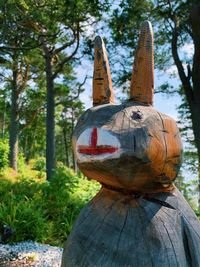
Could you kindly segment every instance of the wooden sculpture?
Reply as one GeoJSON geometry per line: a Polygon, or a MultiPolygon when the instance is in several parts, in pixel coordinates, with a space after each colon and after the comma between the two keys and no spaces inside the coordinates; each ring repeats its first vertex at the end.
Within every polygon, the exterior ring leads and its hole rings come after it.
{"type": "Polygon", "coordinates": [[[133,69],[129,101],[120,105],[114,105],[112,85],[108,60],[103,41],[99,36],[95,38],[95,50],[93,92],[93,107],[85,112],[80,118],[74,132],[73,139],[73,147],[79,169],[88,177],[99,181],[102,185],[101,190],[81,212],[65,245],[62,261],[62,267],[162,267],[173,267],[200,266],[200,225],[197,218],[181,194],[173,183],[180,166],[182,149],[179,131],[174,120],[168,116],[157,111],[151,106],[153,101],[153,37],[152,28],[149,22],[143,23],[133,69]]]}

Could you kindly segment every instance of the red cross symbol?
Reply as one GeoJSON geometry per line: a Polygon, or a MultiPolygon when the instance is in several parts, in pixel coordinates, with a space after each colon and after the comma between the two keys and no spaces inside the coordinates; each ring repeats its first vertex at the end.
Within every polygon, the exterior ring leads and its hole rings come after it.
{"type": "Polygon", "coordinates": [[[117,151],[118,149],[118,147],[116,147],[108,145],[99,145],[97,144],[98,140],[98,132],[97,128],[93,128],[91,132],[89,144],[89,146],[81,145],[78,146],[78,152],[82,154],[91,155],[98,155],[107,154],[111,154],[117,151]]]}

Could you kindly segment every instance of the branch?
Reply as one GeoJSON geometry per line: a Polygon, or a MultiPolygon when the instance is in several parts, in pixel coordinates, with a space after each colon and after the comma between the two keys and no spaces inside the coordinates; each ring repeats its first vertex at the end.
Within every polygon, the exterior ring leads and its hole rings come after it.
{"type": "Polygon", "coordinates": [[[76,46],[74,50],[71,54],[70,56],[66,57],[58,64],[57,68],[52,76],[53,80],[54,79],[57,77],[58,73],[60,73],[62,71],[64,64],[72,59],[75,54],[76,54],[79,47],[80,41],[79,43],[80,39],[79,41],[80,38],[79,33],[79,23],[77,26],[77,32],[76,36],[77,40],[76,46]]]}
{"type": "Polygon", "coordinates": [[[44,110],[44,107],[41,107],[37,109],[32,111],[31,118],[24,124],[20,126],[22,126],[21,131],[22,131],[26,128],[30,126],[35,119],[38,114],[43,110],[44,110]]]}
{"type": "Polygon", "coordinates": [[[173,15],[174,14],[172,5],[170,0],[167,0],[167,2],[169,6],[171,13],[169,13],[173,15]]]}
{"type": "Polygon", "coordinates": [[[178,70],[179,76],[183,85],[184,90],[189,104],[190,106],[193,99],[193,93],[192,86],[191,86],[189,77],[187,77],[184,71],[184,69],[181,61],[178,54],[178,44],[177,46],[178,38],[178,32],[179,28],[176,23],[176,21],[174,22],[175,24],[174,29],[172,33],[172,40],[171,45],[172,49],[172,53],[175,64],[176,65],[178,70]]]}
{"type": "MultiPolygon", "coordinates": [[[[100,17],[99,19],[97,19],[91,22],[84,24],[82,24],[82,29],[87,28],[94,25],[95,24],[96,24],[101,21],[100,17]]],[[[88,21],[91,20],[91,17],[89,17],[84,21],[88,21]]]]}
{"type": "Polygon", "coordinates": [[[170,0],[167,0],[165,4],[165,2],[162,4],[158,2],[157,7],[157,11],[164,20],[165,21],[169,24],[169,28],[170,27],[172,31],[173,29],[172,23],[174,19],[174,13],[172,5],[170,0]],[[162,10],[164,6],[164,10],[165,10],[165,9],[167,5],[168,9],[167,11],[168,12],[162,10]],[[167,17],[166,15],[167,13],[167,17]]]}
{"type": "Polygon", "coordinates": [[[59,53],[63,50],[75,43],[76,38],[76,34],[74,29],[72,27],[71,29],[73,33],[73,39],[69,42],[67,42],[60,47],[54,50],[53,54],[55,55],[59,53]]]}
{"type": "Polygon", "coordinates": [[[189,25],[184,25],[185,30],[193,40],[193,34],[191,29],[189,29],[191,28],[187,26],[189,25]]]}
{"type": "Polygon", "coordinates": [[[24,74],[23,76],[22,70],[21,68],[21,73],[22,81],[23,81],[19,87],[18,88],[18,92],[19,94],[23,92],[24,88],[25,88],[28,80],[30,68],[30,64],[27,62],[24,74]]]}
{"type": "Polygon", "coordinates": [[[85,83],[88,77],[86,76],[88,75],[86,75],[82,83],[79,84],[77,92],[77,95],[73,97],[69,98],[69,97],[61,99],[55,103],[55,106],[57,106],[61,104],[71,103],[71,102],[76,100],[79,96],[81,92],[82,87],[85,83]]]}
{"type": "Polygon", "coordinates": [[[55,50],[54,50],[53,54],[56,55],[61,52],[61,51],[74,44],[74,43],[76,39],[76,37],[74,37],[73,40],[72,40],[69,42],[67,42],[62,46],[55,50]]]}
{"type": "Polygon", "coordinates": [[[190,65],[191,64],[187,64],[187,76],[189,80],[191,79],[192,75],[192,71],[190,65]]]}
{"type": "Polygon", "coordinates": [[[200,5],[194,4],[193,5],[191,9],[191,15],[190,13],[192,29],[194,46],[193,66],[192,73],[192,77],[195,95],[195,98],[199,98],[198,99],[199,102],[200,83],[200,5]]]}
{"type": "Polygon", "coordinates": [[[41,45],[37,45],[37,46],[23,47],[9,46],[0,46],[0,50],[17,50],[15,51],[24,50],[31,50],[39,47],[41,45]]]}
{"type": "Polygon", "coordinates": [[[39,41],[41,44],[45,55],[45,59],[50,58],[51,58],[50,62],[52,59],[52,49],[48,48],[48,44],[47,46],[44,36],[45,37],[44,35],[40,35],[39,37],[39,41]]]}
{"type": "Polygon", "coordinates": [[[12,83],[10,82],[12,82],[12,78],[9,77],[11,76],[8,76],[4,75],[3,71],[1,74],[0,72],[0,78],[1,76],[4,80],[4,82],[12,83]]]}
{"type": "Polygon", "coordinates": [[[73,101],[77,99],[79,96],[81,92],[82,87],[85,83],[88,77],[87,75],[86,75],[82,83],[79,84],[77,92],[77,95],[73,97],[72,101],[73,99],[73,101]]]}

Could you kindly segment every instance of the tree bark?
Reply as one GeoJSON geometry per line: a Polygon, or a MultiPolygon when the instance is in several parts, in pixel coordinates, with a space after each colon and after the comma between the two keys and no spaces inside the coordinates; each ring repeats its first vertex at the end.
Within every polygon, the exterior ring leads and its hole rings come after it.
{"type": "Polygon", "coordinates": [[[190,108],[192,117],[192,121],[194,137],[195,144],[197,149],[198,157],[198,206],[200,209],[200,126],[199,119],[200,109],[200,105],[197,103],[193,103],[192,107],[190,108]]]}
{"type": "Polygon", "coordinates": [[[2,137],[4,140],[6,125],[6,98],[5,96],[4,103],[4,108],[2,122],[2,137]]]}
{"type": "Polygon", "coordinates": [[[200,5],[193,4],[191,8],[191,13],[190,13],[192,32],[193,33],[194,49],[193,63],[191,77],[185,73],[182,62],[179,57],[178,51],[178,47],[177,43],[180,29],[175,20],[174,23],[174,29],[172,35],[172,53],[175,64],[177,67],[180,79],[184,90],[191,114],[193,132],[194,134],[194,139],[197,150],[198,156],[198,189],[199,193],[198,202],[200,208],[200,122],[199,118],[200,110],[200,55],[200,5]]]}
{"type": "Polygon", "coordinates": [[[51,65],[52,58],[50,54],[51,53],[46,53],[45,58],[46,68],[46,72],[47,92],[47,103],[46,124],[46,162],[47,180],[51,179],[53,170],[55,167],[55,119],[54,121],[55,113],[55,109],[54,88],[54,81],[52,73],[52,63],[51,65]]]}
{"type": "Polygon", "coordinates": [[[104,266],[125,267],[131,266],[138,267],[167,267],[171,266],[175,267],[182,266],[200,266],[200,257],[199,259],[200,248],[199,244],[200,240],[199,229],[200,231],[200,223],[192,210],[179,191],[176,189],[169,193],[162,193],[137,197],[133,195],[128,195],[102,188],[100,192],[83,208],[65,244],[62,259],[61,267],[100,267],[104,266]]]}
{"type": "Polygon", "coordinates": [[[63,125],[63,137],[65,149],[65,154],[66,166],[69,167],[69,153],[68,149],[67,136],[67,132],[65,127],[63,125]]]}
{"type": "MultiPolygon", "coordinates": [[[[194,51],[193,62],[192,73],[193,95],[194,95],[192,103],[190,105],[189,104],[192,117],[192,122],[195,142],[198,154],[198,191],[199,195],[198,199],[199,209],[200,207],[200,122],[199,118],[200,110],[200,5],[198,4],[193,4],[191,8],[191,23],[193,36],[194,46],[194,51]]],[[[188,102],[189,102],[188,96],[187,98],[188,102]]]]}
{"type": "MultiPolygon", "coordinates": [[[[72,129],[71,132],[71,139],[72,141],[72,136],[74,129],[74,111],[73,106],[71,112],[72,112],[71,115],[72,113],[71,120],[72,129]]],[[[75,159],[74,153],[72,150],[72,164],[74,165],[72,165],[75,172],[77,172],[77,167],[75,159]]]]}
{"type": "Polygon", "coordinates": [[[9,136],[10,153],[9,155],[10,167],[17,171],[17,167],[18,149],[19,129],[19,95],[17,87],[18,71],[16,68],[13,71],[13,81],[12,88],[11,115],[10,123],[9,136]]]}

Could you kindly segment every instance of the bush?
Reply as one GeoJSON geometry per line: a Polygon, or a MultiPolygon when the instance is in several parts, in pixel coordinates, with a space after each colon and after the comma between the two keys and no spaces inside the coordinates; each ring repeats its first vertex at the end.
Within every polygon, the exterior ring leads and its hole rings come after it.
{"type": "Polygon", "coordinates": [[[40,242],[47,242],[53,245],[62,245],[67,236],[70,232],[75,219],[79,213],[84,204],[94,196],[99,189],[99,185],[94,182],[90,182],[83,176],[74,174],[72,170],[62,166],[54,170],[54,174],[50,182],[32,177],[19,177],[14,181],[3,179],[1,179],[0,196],[0,223],[10,226],[15,231],[10,241],[15,242],[27,240],[29,239],[40,242]]]}
{"type": "Polygon", "coordinates": [[[9,148],[8,140],[0,139],[0,170],[1,170],[5,169],[8,165],[9,148]]]}
{"type": "Polygon", "coordinates": [[[21,151],[19,154],[18,152],[17,164],[19,173],[20,172],[21,173],[25,173],[27,168],[25,161],[24,155],[21,151]]]}
{"type": "Polygon", "coordinates": [[[40,157],[36,159],[33,164],[33,169],[36,170],[41,171],[45,171],[46,169],[46,161],[45,157],[40,157]]]}

